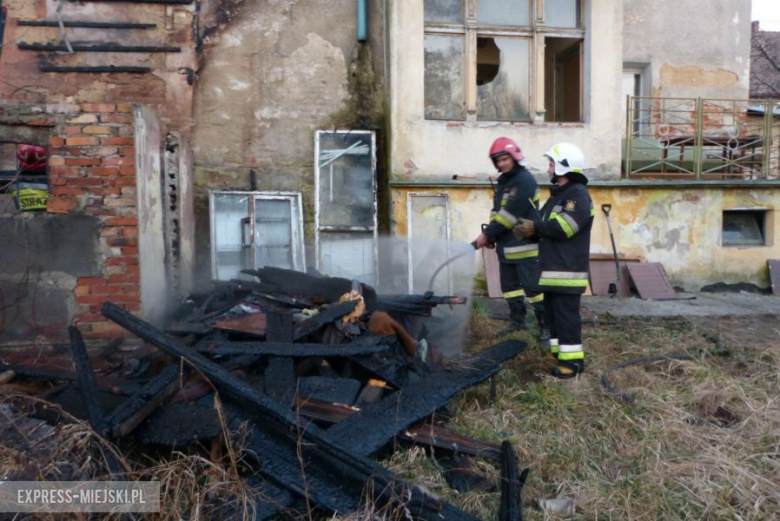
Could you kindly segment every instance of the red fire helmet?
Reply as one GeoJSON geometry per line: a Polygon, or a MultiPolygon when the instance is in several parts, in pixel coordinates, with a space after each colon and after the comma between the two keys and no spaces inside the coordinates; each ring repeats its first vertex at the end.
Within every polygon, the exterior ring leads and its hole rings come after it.
{"type": "Polygon", "coordinates": [[[494,164],[497,157],[503,154],[509,154],[519,163],[525,159],[519,147],[512,139],[505,137],[498,137],[493,143],[490,149],[489,155],[494,164]]]}

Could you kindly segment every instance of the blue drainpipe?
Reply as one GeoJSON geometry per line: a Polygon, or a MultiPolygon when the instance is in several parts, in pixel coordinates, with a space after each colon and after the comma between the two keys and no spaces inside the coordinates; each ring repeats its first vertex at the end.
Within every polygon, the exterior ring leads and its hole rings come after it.
{"type": "Polygon", "coordinates": [[[366,0],[358,0],[357,11],[357,40],[361,42],[365,42],[367,38],[367,9],[366,0]]]}

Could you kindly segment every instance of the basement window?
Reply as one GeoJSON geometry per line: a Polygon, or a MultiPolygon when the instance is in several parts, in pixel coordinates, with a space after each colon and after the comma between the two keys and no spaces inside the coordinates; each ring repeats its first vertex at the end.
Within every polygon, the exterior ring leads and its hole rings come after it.
{"type": "Polygon", "coordinates": [[[49,194],[48,175],[48,151],[46,147],[27,143],[0,142],[0,213],[11,213],[37,211],[45,211],[49,194]]]}
{"type": "Polygon", "coordinates": [[[372,131],[354,130],[350,131],[317,131],[315,135],[315,216],[317,269],[330,276],[353,278],[372,285],[376,285],[377,261],[377,212],[375,135],[372,131]]]}
{"type": "MultiPolygon", "coordinates": [[[[450,212],[448,195],[431,193],[408,193],[407,198],[408,246],[408,294],[422,294],[429,290],[428,285],[438,266],[432,259],[442,256],[447,258],[451,258],[450,243],[450,212]]],[[[434,281],[433,291],[438,294],[454,294],[450,266],[447,266],[434,281]]]]}
{"type": "Polygon", "coordinates": [[[722,246],[762,246],[766,245],[766,210],[727,210],[723,212],[722,237],[722,246]]]}
{"type": "Polygon", "coordinates": [[[212,275],[216,280],[228,280],[236,278],[252,278],[240,272],[245,269],[259,269],[267,266],[305,271],[301,194],[290,192],[210,192],[212,275]]]}

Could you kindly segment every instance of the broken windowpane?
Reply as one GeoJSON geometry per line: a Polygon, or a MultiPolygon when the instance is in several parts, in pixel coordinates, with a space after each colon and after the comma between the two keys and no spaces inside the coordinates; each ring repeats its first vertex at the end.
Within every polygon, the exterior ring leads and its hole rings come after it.
{"type": "Polygon", "coordinates": [[[479,37],[477,41],[477,116],[479,120],[520,121],[529,119],[529,40],[520,38],[499,38],[479,37]]]}
{"type": "Polygon", "coordinates": [[[292,227],[292,206],[288,200],[263,200],[258,198],[256,202],[255,219],[255,267],[259,268],[269,266],[290,269],[294,269],[292,227]]]}
{"type": "Polygon", "coordinates": [[[425,118],[430,119],[441,119],[460,120],[464,119],[463,45],[463,37],[425,35],[425,118]]]}
{"type": "Polygon", "coordinates": [[[481,24],[511,25],[522,26],[526,26],[530,24],[529,9],[530,11],[529,0],[478,0],[477,5],[477,21],[481,24]]]}
{"type": "Polygon", "coordinates": [[[581,25],[581,0],[545,0],[545,22],[547,26],[559,28],[579,28],[581,25]]]}
{"type": "Polygon", "coordinates": [[[461,0],[424,0],[424,15],[425,22],[462,23],[462,5],[461,0]]]}
{"type": "Polygon", "coordinates": [[[732,210],[723,212],[722,237],[722,244],[726,246],[766,245],[764,232],[767,212],[764,210],[732,210]]]}
{"type": "Polygon", "coordinates": [[[213,276],[219,280],[228,280],[241,277],[240,271],[248,267],[246,256],[250,243],[247,231],[247,225],[249,218],[249,196],[245,194],[237,194],[215,193],[212,197],[212,212],[211,227],[213,257],[213,276]]]}
{"type": "Polygon", "coordinates": [[[318,269],[328,275],[355,278],[370,284],[375,283],[376,196],[374,134],[368,131],[334,132],[317,131],[317,218],[318,269]]]}
{"type": "Polygon", "coordinates": [[[545,121],[562,122],[578,122],[582,120],[582,39],[574,38],[556,38],[548,37],[545,41],[545,121]]]}

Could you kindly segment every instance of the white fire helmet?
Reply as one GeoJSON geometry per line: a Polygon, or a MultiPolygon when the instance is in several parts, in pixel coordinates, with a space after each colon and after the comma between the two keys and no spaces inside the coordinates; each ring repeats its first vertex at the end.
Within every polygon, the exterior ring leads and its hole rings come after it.
{"type": "Polygon", "coordinates": [[[573,144],[564,142],[555,145],[548,150],[544,155],[554,162],[555,176],[568,176],[574,180],[574,178],[586,184],[587,180],[586,176],[582,173],[584,166],[584,157],[580,148],[573,144]]]}

